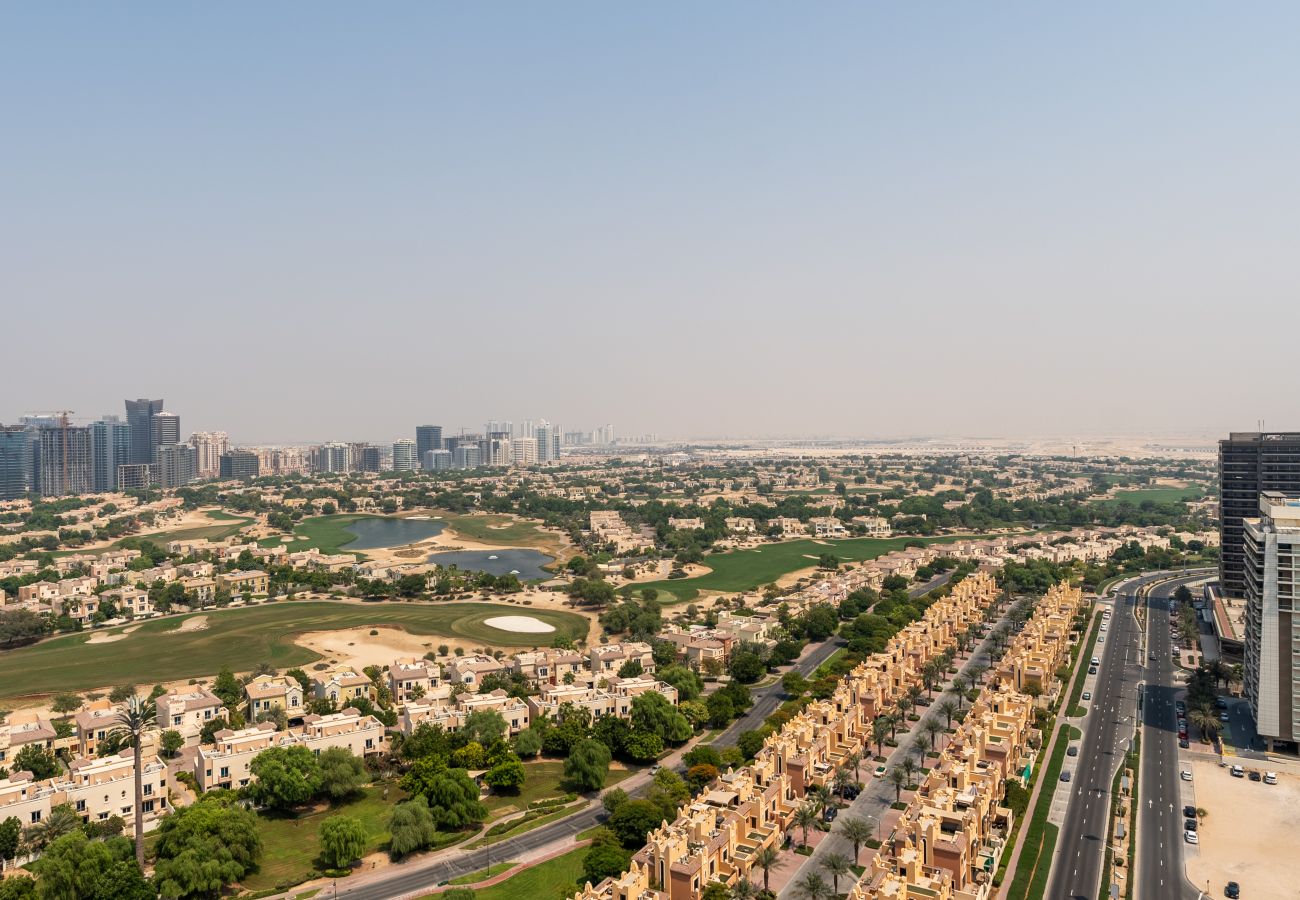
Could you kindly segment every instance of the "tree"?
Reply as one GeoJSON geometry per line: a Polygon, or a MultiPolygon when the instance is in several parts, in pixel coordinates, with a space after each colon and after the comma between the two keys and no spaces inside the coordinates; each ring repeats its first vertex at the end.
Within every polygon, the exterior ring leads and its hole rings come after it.
{"type": "Polygon", "coordinates": [[[922,724],[921,733],[927,737],[929,744],[929,748],[932,752],[935,748],[935,741],[938,735],[944,733],[944,726],[932,718],[927,720],[922,724]]]}
{"type": "Polygon", "coordinates": [[[436,839],[437,831],[427,803],[421,795],[410,800],[397,804],[390,819],[389,828],[391,836],[389,848],[391,856],[396,859],[431,846],[436,839]]]}
{"type": "Polygon", "coordinates": [[[877,756],[883,756],[883,743],[890,735],[890,722],[888,716],[878,716],[872,721],[871,732],[872,742],[877,746],[877,756]]]}
{"type": "Polygon", "coordinates": [[[759,892],[758,889],[752,882],[745,878],[741,878],[731,887],[730,894],[730,900],[757,900],[759,892]]]}
{"type": "Polygon", "coordinates": [[[319,792],[332,802],[336,803],[358,794],[367,782],[368,778],[363,760],[354,755],[348,747],[332,747],[322,751],[318,759],[320,781],[319,792]]]}
{"type": "Polygon", "coordinates": [[[858,817],[847,817],[840,820],[838,824],[838,830],[841,836],[852,844],[854,849],[853,862],[857,864],[859,857],[861,845],[871,839],[873,832],[872,825],[865,819],[858,817]]]}
{"type": "Polygon", "coordinates": [[[633,698],[630,719],[633,730],[646,731],[659,736],[664,742],[679,743],[689,739],[694,731],[686,719],[667,698],[655,691],[650,691],[633,698]]]}
{"type": "Polygon", "coordinates": [[[737,746],[747,759],[753,759],[762,747],[764,742],[771,732],[765,728],[743,732],[737,740],[737,746]]]}
{"type": "Polygon", "coordinates": [[[782,687],[786,694],[792,697],[797,697],[806,693],[809,688],[809,682],[802,674],[796,670],[791,670],[783,675],[781,681],[782,687]]]}
{"type": "Polygon", "coordinates": [[[184,739],[180,732],[173,729],[167,729],[162,732],[160,738],[160,742],[163,755],[168,758],[174,758],[182,748],[184,744],[184,739]]]}
{"type": "Polygon", "coordinates": [[[153,900],[156,896],[133,857],[131,841],[120,837],[94,842],[78,828],[50,844],[32,868],[40,876],[36,888],[36,896],[50,900],[69,898],[81,900],[153,900]]]}
{"type": "Polygon", "coordinates": [[[697,698],[703,690],[703,682],[699,675],[686,666],[678,664],[666,665],[657,674],[658,679],[674,687],[678,692],[679,701],[688,701],[697,698]]]}
{"type": "Polygon", "coordinates": [[[81,705],[81,700],[76,694],[68,693],[63,693],[56,695],[52,703],[52,711],[59,714],[67,714],[77,711],[81,705]]]}
{"type": "Polygon", "coordinates": [[[0,900],[36,900],[36,879],[25,877],[14,877],[12,878],[0,879],[0,900]]]}
{"type": "Polygon", "coordinates": [[[524,758],[533,758],[542,750],[542,737],[538,730],[531,727],[519,732],[514,739],[514,748],[517,755],[524,758]]]}
{"type": "Polygon", "coordinates": [[[315,797],[321,788],[321,772],[318,760],[306,746],[296,745],[289,747],[272,747],[262,751],[251,761],[250,770],[255,779],[247,788],[249,797],[258,805],[281,810],[286,810],[306,803],[315,797]]]}
{"type": "Polygon", "coordinates": [[[828,900],[832,896],[830,887],[818,873],[810,872],[802,877],[795,885],[795,891],[805,900],[828,900]]]}
{"type": "Polygon", "coordinates": [[[501,714],[494,710],[482,709],[473,711],[467,716],[461,732],[467,736],[468,740],[476,742],[486,748],[504,739],[507,731],[507,725],[501,714]]]}
{"type": "Polygon", "coordinates": [[[595,885],[605,878],[618,876],[630,866],[631,853],[614,843],[598,843],[593,843],[583,859],[584,880],[595,885]]]}
{"type": "Polygon", "coordinates": [[[686,780],[693,793],[698,793],[715,780],[719,774],[718,768],[705,762],[690,767],[686,774],[686,780]]]}
{"type": "Polygon", "coordinates": [[[802,830],[803,838],[802,845],[807,846],[809,828],[817,822],[818,814],[816,807],[810,802],[806,801],[796,809],[793,818],[793,823],[802,830]]]}
{"type": "Polygon", "coordinates": [[[26,745],[14,755],[11,766],[11,771],[16,772],[25,771],[30,772],[36,781],[52,778],[61,771],[57,759],[54,754],[36,743],[31,743],[26,745]]]}
{"type": "Polygon", "coordinates": [[[611,815],[625,803],[629,800],[628,794],[623,789],[615,787],[606,792],[602,797],[602,806],[607,814],[611,815]]]}
{"type": "Polygon", "coordinates": [[[853,863],[842,853],[831,852],[824,855],[821,861],[822,868],[832,877],[833,896],[838,896],[838,881],[840,877],[851,874],[853,863]]]}
{"type": "Polygon", "coordinates": [[[564,765],[565,780],[577,790],[582,792],[600,790],[603,786],[607,777],[611,756],[610,750],[601,742],[588,738],[580,741],[573,747],[564,765]]]}
{"type": "Polygon", "coordinates": [[[498,793],[518,793],[526,778],[526,769],[518,758],[512,755],[498,763],[486,772],[483,777],[486,784],[498,793]]]}
{"type": "Polygon", "coordinates": [[[144,864],[143,821],[143,774],[142,749],[143,737],[156,725],[156,705],[145,702],[133,695],[116,715],[113,729],[109,734],[116,740],[128,742],[132,748],[134,765],[134,809],[138,812],[135,816],[135,855],[138,866],[143,872],[144,864]]]}
{"type": "Polygon", "coordinates": [[[663,818],[660,810],[650,800],[628,800],[608,818],[608,826],[627,849],[636,849],[643,845],[649,832],[660,824],[663,818]]]}
{"type": "Polygon", "coordinates": [[[890,772],[889,777],[890,783],[896,788],[896,803],[901,801],[901,792],[908,782],[907,774],[900,767],[894,767],[890,772]]]}
{"type": "Polygon", "coordinates": [[[759,680],[767,671],[766,663],[763,657],[758,653],[746,648],[733,652],[728,668],[729,674],[738,681],[745,684],[751,684],[759,680]]]}
{"type": "Polygon", "coordinates": [[[4,863],[14,858],[18,849],[22,832],[22,824],[18,818],[10,816],[0,822],[0,869],[4,863]]]}
{"type": "Polygon", "coordinates": [[[730,900],[730,891],[724,882],[715,880],[707,883],[701,892],[701,900],[730,900]]]}
{"type": "Polygon", "coordinates": [[[770,894],[769,879],[771,870],[779,868],[783,865],[783,860],[778,850],[772,846],[765,846],[754,856],[754,865],[763,870],[763,888],[765,893],[770,894]]]}
{"type": "Polygon", "coordinates": [[[959,708],[957,703],[951,699],[946,699],[937,705],[937,710],[945,716],[947,727],[951,729],[952,719],[957,713],[959,708]]]}
{"type": "Polygon", "coordinates": [[[664,744],[660,736],[648,731],[632,731],[626,735],[622,742],[622,752],[625,757],[636,763],[650,763],[663,752],[664,744]]]}
{"type": "Polygon", "coordinates": [[[156,845],[155,883],[162,897],[168,900],[215,897],[225,886],[242,878],[255,867],[261,852],[260,832],[257,818],[253,813],[238,806],[233,792],[215,791],[203,794],[191,806],[174,809],[160,821],[156,845]]]}
{"type": "Polygon", "coordinates": [[[335,869],[344,868],[363,855],[368,845],[368,833],[364,825],[355,817],[343,815],[329,817],[320,825],[319,836],[322,858],[335,869]]]}
{"type": "Polygon", "coordinates": [[[410,794],[421,794],[427,802],[436,825],[443,830],[457,830],[483,821],[487,817],[488,809],[479,799],[480,792],[477,784],[461,769],[449,769],[437,760],[421,759],[402,777],[401,786],[410,794]]]}
{"type": "Polygon", "coordinates": [[[233,708],[238,705],[243,696],[243,687],[230,669],[226,667],[219,672],[212,688],[212,693],[222,700],[227,707],[233,708]]]}

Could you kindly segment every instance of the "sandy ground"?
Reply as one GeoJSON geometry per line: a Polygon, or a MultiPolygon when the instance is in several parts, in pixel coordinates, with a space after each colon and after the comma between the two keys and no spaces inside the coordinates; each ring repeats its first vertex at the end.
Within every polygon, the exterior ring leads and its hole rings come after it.
{"type": "Polygon", "coordinates": [[[471,642],[428,635],[412,635],[399,628],[383,626],[305,633],[294,638],[295,643],[320,654],[331,664],[348,666],[359,670],[368,665],[385,665],[400,657],[419,657],[445,643],[450,647],[461,646],[469,651],[471,642]],[[377,635],[370,635],[371,630],[378,631],[377,635]]]}
{"type": "Polygon", "coordinates": [[[141,626],[133,625],[125,628],[119,632],[115,633],[95,633],[85,642],[88,644],[98,644],[115,642],[123,639],[128,635],[141,626]]]}
{"type": "Polygon", "coordinates": [[[179,627],[173,630],[173,633],[190,632],[205,630],[208,626],[208,617],[205,615],[198,615],[184,620],[179,627]]]}
{"type": "Polygon", "coordinates": [[[1183,790],[1183,801],[1205,809],[1208,814],[1200,823],[1198,846],[1185,846],[1187,876],[1193,885],[1202,889],[1209,883],[1209,893],[1218,898],[1228,880],[1238,881],[1243,898],[1300,898],[1300,886],[1297,882],[1297,866],[1281,861],[1291,859],[1295,835],[1300,832],[1300,776],[1280,773],[1277,786],[1232,777],[1226,768],[1221,770],[1215,761],[1193,761],[1193,792],[1183,790]]]}

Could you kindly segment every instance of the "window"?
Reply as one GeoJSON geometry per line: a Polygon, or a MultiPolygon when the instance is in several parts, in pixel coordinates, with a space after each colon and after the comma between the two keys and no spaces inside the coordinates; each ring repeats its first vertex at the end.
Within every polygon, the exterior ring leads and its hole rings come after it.
{"type": "Polygon", "coordinates": [[[76,801],[75,807],[76,811],[80,812],[84,812],[86,809],[86,802],[83,798],[76,801]]]}
{"type": "Polygon", "coordinates": [[[178,726],[182,724],[182,716],[176,715],[172,717],[172,724],[178,726]]]}

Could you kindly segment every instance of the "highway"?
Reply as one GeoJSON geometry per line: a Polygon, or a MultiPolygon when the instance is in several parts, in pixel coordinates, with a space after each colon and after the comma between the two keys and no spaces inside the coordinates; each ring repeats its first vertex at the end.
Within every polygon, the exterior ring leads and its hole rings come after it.
{"type": "Polygon", "coordinates": [[[1168,602],[1179,584],[1205,578],[1203,571],[1153,588],[1146,640],[1134,616],[1142,589],[1171,576],[1167,574],[1144,575],[1118,584],[1105,643],[1093,651],[1102,661],[1091,689],[1094,706],[1086,721],[1071,785],[1071,800],[1060,833],[1047,898],[1051,900],[1093,900],[1101,894],[1100,878],[1108,831],[1111,785],[1134,733],[1139,691],[1144,691],[1142,753],[1140,779],[1142,804],[1136,836],[1139,842],[1137,896],[1144,899],[1180,897],[1196,900],[1198,893],[1183,879],[1175,715],[1168,631],[1168,602]]]}

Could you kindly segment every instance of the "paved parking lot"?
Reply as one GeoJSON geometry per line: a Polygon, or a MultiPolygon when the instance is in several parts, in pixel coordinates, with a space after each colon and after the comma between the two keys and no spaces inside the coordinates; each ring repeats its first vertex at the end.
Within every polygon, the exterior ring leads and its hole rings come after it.
{"type": "Polygon", "coordinates": [[[1242,900],[1268,899],[1293,900],[1300,897],[1300,867],[1296,863],[1295,835],[1300,833],[1300,775],[1280,774],[1277,786],[1233,777],[1214,761],[1197,760],[1180,764],[1193,770],[1193,782],[1180,782],[1182,804],[1205,808],[1208,814],[1201,822],[1198,845],[1185,847],[1185,864],[1189,881],[1215,898],[1222,898],[1225,883],[1232,879],[1240,883],[1242,900]]]}

